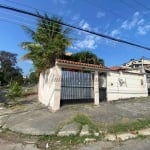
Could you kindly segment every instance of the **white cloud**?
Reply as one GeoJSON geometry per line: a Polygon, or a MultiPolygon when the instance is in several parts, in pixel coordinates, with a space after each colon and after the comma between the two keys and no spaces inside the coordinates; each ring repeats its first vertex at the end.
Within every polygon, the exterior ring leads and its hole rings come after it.
{"type": "Polygon", "coordinates": [[[89,24],[84,20],[81,20],[79,24],[79,26],[83,29],[91,30],[89,29],[91,29],[89,24]]]}
{"type": "MultiPolygon", "coordinates": [[[[98,45],[98,44],[100,41],[101,37],[96,36],[89,34],[78,31],[77,34],[79,35],[80,39],[80,40],[79,40],[75,42],[73,47],[71,48],[79,50],[82,49],[95,49],[98,45]],[[81,39],[82,38],[82,41],[81,39]]],[[[79,26],[83,29],[91,30],[91,28],[89,24],[83,19],[83,21],[82,19],[79,23],[79,26]]],[[[96,27],[92,29],[92,30],[97,32],[99,29],[100,28],[96,27]]]]}
{"type": "Polygon", "coordinates": [[[78,13],[77,15],[75,15],[72,17],[72,21],[76,21],[75,22],[79,20],[80,16],[78,13]]]}
{"type": "Polygon", "coordinates": [[[139,12],[135,12],[133,16],[133,17],[137,17],[141,14],[139,12]]]}
{"type": "Polygon", "coordinates": [[[118,37],[118,36],[120,33],[119,29],[115,29],[111,31],[110,35],[113,37],[118,37]]]}
{"type": "Polygon", "coordinates": [[[137,22],[137,25],[143,25],[144,23],[144,19],[143,18],[141,19],[137,22]]]}
{"type": "Polygon", "coordinates": [[[105,12],[99,11],[96,16],[97,18],[101,18],[105,16],[107,14],[103,13],[105,12]]]}
{"type": "Polygon", "coordinates": [[[146,22],[146,20],[142,18],[141,14],[139,12],[135,12],[133,15],[131,20],[125,20],[121,25],[120,29],[129,30],[133,29],[136,30],[137,34],[142,35],[146,35],[149,31],[150,33],[150,24],[146,22]]]}
{"type": "Polygon", "coordinates": [[[101,38],[97,36],[90,35],[86,35],[84,39],[76,42],[77,43],[75,43],[73,48],[76,49],[80,50],[81,49],[95,49],[98,45],[99,42],[101,38]]]}
{"type": "Polygon", "coordinates": [[[139,12],[135,12],[133,15],[132,19],[130,20],[126,20],[122,23],[121,28],[128,30],[130,30],[134,28],[137,24],[139,20],[139,14],[140,16],[139,12]]]}
{"type": "Polygon", "coordinates": [[[146,25],[142,26],[139,26],[137,30],[137,33],[141,35],[146,35],[148,31],[149,33],[150,29],[150,25],[146,25]]]}

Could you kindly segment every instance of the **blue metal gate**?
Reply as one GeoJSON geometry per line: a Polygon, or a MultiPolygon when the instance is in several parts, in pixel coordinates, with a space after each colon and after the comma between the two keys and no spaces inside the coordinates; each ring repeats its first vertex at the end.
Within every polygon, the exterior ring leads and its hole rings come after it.
{"type": "Polygon", "coordinates": [[[94,100],[94,87],[93,74],[90,72],[86,72],[75,70],[68,70],[64,69],[62,70],[61,87],[61,105],[63,104],[78,103],[93,102],[94,100]]]}

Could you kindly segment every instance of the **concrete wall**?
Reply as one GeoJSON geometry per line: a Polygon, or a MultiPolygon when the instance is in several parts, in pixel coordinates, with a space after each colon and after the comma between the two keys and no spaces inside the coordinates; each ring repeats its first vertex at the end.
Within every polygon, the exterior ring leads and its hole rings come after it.
{"type": "Polygon", "coordinates": [[[50,108],[52,111],[56,111],[60,109],[60,102],[61,80],[61,69],[57,66],[54,67],[49,69],[47,69],[44,73],[43,71],[40,75],[39,81],[38,94],[39,101],[50,108]]]}
{"type": "Polygon", "coordinates": [[[128,73],[118,72],[109,71],[107,74],[107,100],[109,101],[121,99],[135,97],[144,97],[148,96],[147,85],[146,81],[146,77],[145,75],[137,74],[128,73]]]}

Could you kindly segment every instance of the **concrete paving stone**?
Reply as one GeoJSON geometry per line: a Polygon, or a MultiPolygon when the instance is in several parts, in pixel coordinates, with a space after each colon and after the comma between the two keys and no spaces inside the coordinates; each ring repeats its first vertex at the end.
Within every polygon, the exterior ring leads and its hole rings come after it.
{"type": "Polygon", "coordinates": [[[97,142],[91,143],[87,143],[85,146],[85,144],[80,146],[76,146],[71,149],[72,150],[111,150],[112,147],[113,149],[113,143],[112,142],[104,141],[99,141],[97,142]]]}
{"type": "Polygon", "coordinates": [[[40,110],[35,110],[28,112],[21,113],[10,115],[6,123],[6,127],[13,131],[22,133],[26,134],[39,135],[52,135],[56,134],[56,131],[58,131],[59,127],[62,122],[70,120],[74,115],[73,111],[72,113],[65,112],[61,113],[60,112],[52,113],[47,109],[44,109],[40,110]]]}
{"type": "Polygon", "coordinates": [[[8,117],[8,115],[2,115],[4,116],[0,116],[0,127],[2,127],[5,123],[5,122],[8,117]]]}
{"type": "Polygon", "coordinates": [[[76,135],[79,133],[80,125],[80,124],[74,122],[66,125],[58,132],[58,136],[63,136],[76,135]]]}
{"type": "Polygon", "coordinates": [[[96,132],[94,132],[94,135],[98,137],[100,133],[96,132]]]}
{"type": "Polygon", "coordinates": [[[1,109],[0,112],[0,116],[6,115],[10,115],[9,114],[11,115],[13,112],[14,111],[8,108],[3,108],[5,109],[1,109]]]}
{"type": "Polygon", "coordinates": [[[36,111],[24,113],[14,115],[10,117],[9,118],[6,124],[6,127],[13,131],[14,131],[26,134],[37,135],[54,135],[56,132],[56,128],[59,123],[59,122],[52,121],[50,118],[50,113],[47,111],[46,113],[43,109],[42,111],[36,111]]]}
{"type": "Polygon", "coordinates": [[[88,125],[84,125],[83,127],[82,125],[82,129],[80,133],[80,136],[86,136],[90,135],[89,128],[89,126],[88,125]]]}
{"type": "Polygon", "coordinates": [[[29,144],[36,144],[37,140],[32,140],[34,139],[30,140],[32,139],[29,140],[31,141],[27,140],[22,143],[29,144]]]}
{"type": "Polygon", "coordinates": [[[138,136],[135,134],[127,133],[123,133],[121,134],[117,134],[117,139],[123,141],[130,139],[136,138],[138,136]]]}
{"type": "Polygon", "coordinates": [[[85,138],[84,143],[88,143],[95,142],[97,140],[94,138],[85,138]]]}
{"type": "Polygon", "coordinates": [[[8,129],[7,124],[3,124],[2,129],[7,129],[7,127],[8,129]]]}
{"type": "Polygon", "coordinates": [[[3,110],[4,108],[5,107],[1,107],[0,105],[0,110],[3,110]]]}
{"type": "Polygon", "coordinates": [[[6,143],[4,144],[0,144],[0,150],[41,150],[37,148],[36,145],[32,144],[22,145],[24,144],[18,143],[20,144],[16,143],[18,144],[13,143],[9,144],[11,143],[7,144],[6,143]]]}
{"type": "Polygon", "coordinates": [[[116,141],[116,137],[117,139],[116,135],[112,134],[108,134],[106,135],[105,136],[105,140],[112,141],[116,141]]]}
{"type": "Polygon", "coordinates": [[[95,143],[91,143],[84,145],[86,144],[82,145],[84,144],[77,146],[74,147],[70,150],[149,150],[150,148],[150,137],[148,137],[144,139],[138,138],[132,140],[126,141],[119,143],[121,142],[102,141],[94,142],[95,143]]]}
{"type": "Polygon", "coordinates": [[[128,133],[124,133],[120,134],[116,134],[118,135],[111,134],[107,134],[105,135],[105,139],[109,141],[114,141],[119,140],[124,141],[130,139],[136,138],[138,136],[136,134],[128,133]]]}
{"type": "Polygon", "coordinates": [[[149,136],[150,134],[150,128],[146,128],[148,129],[143,129],[138,131],[139,136],[140,135],[149,136]]]}

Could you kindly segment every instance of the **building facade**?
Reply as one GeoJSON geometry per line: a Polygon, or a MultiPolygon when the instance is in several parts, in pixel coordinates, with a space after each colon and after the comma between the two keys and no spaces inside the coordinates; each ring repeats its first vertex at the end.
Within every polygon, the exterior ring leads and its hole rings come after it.
{"type": "Polygon", "coordinates": [[[125,70],[112,70],[107,68],[100,65],[89,64],[71,61],[65,60],[57,59],[54,67],[48,69],[40,74],[38,91],[39,101],[49,107],[53,111],[59,110],[61,105],[73,103],[84,103],[91,102],[98,106],[101,101],[109,101],[121,99],[125,98],[138,97],[147,97],[147,87],[146,78],[145,74],[141,73],[133,73],[125,72],[125,70]]]}
{"type": "Polygon", "coordinates": [[[149,59],[145,59],[143,56],[143,58],[135,60],[136,59],[132,59],[128,62],[123,64],[122,67],[125,68],[130,69],[130,71],[135,72],[135,71],[139,72],[139,71],[147,73],[146,74],[147,84],[149,96],[150,94],[150,60],[149,59]]]}

